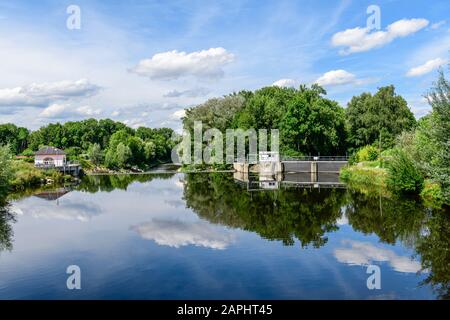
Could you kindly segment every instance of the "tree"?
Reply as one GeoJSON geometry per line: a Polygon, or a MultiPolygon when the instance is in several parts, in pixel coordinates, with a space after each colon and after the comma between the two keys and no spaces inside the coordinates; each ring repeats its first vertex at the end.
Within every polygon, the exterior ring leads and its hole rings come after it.
{"type": "Polygon", "coordinates": [[[280,132],[283,151],[288,152],[292,150],[298,153],[307,154],[336,155],[345,153],[345,142],[346,136],[345,129],[344,110],[339,106],[337,102],[326,99],[320,96],[326,92],[317,85],[310,88],[301,87],[290,100],[287,105],[287,109],[280,123],[280,132]]]}
{"type": "Polygon", "coordinates": [[[92,163],[96,165],[98,165],[102,163],[103,159],[103,153],[99,144],[95,143],[91,145],[88,151],[88,156],[92,163]]]}
{"type": "Polygon", "coordinates": [[[431,119],[432,124],[430,133],[431,139],[436,145],[437,147],[434,160],[431,164],[431,176],[441,185],[442,191],[447,203],[450,203],[450,83],[445,77],[443,72],[441,69],[438,79],[434,85],[434,87],[428,95],[428,101],[432,108],[431,119]]]}
{"type": "Polygon", "coordinates": [[[14,154],[18,154],[27,148],[29,132],[27,128],[21,127],[17,127],[16,125],[9,123],[5,124],[0,124],[0,145],[9,145],[11,150],[14,154]]]}
{"type": "Polygon", "coordinates": [[[118,167],[121,168],[127,166],[129,160],[132,156],[132,152],[130,148],[126,145],[121,142],[122,143],[119,143],[116,149],[116,162],[118,167]]]}
{"type": "Polygon", "coordinates": [[[395,137],[405,130],[410,130],[415,127],[416,123],[413,113],[410,111],[404,98],[395,93],[395,88],[393,85],[379,88],[378,92],[373,96],[369,93],[364,93],[358,96],[354,96],[348,104],[345,116],[347,121],[348,133],[348,140],[352,148],[357,148],[375,143],[379,143],[381,138],[382,149],[394,146],[395,137]]]}
{"type": "Polygon", "coordinates": [[[7,189],[9,185],[9,181],[11,177],[12,172],[11,171],[11,160],[10,149],[8,145],[4,146],[0,146],[0,198],[2,194],[6,189],[7,189]]]}

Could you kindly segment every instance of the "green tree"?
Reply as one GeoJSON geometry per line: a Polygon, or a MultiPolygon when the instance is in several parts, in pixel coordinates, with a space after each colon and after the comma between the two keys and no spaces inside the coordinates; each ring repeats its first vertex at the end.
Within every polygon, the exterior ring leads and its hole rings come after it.
{"type": "Polygon", "coordinates": [[[88,156],[92,163],[96,165],[98,165],[102,163],[103,159],[103,153],[99,144],[97,143],[95,143],[91,145],[88,151],[88,156]]]}
{"type": "Polygon", "coordinates": [[[11,165],[11,160],[10,149],[8,145],[4,145],[6,146],[0,146],[0,197],[9,186],[9,182],[12,176],[11,165]]]}
{"type": "Polygon", "coordinates": [[[395,141],[395,137],[405,130],[410,130],[415,127],[416,123],[413,113],[410,111],[404,98],[396,94],[394,86],[381,87],[375,95],[368,93],[364,93],[358,96],[354,96],[348,104],[345,117],[346,117],[348,130],[348,140],[352,148],[357,148],[376,143],[378,144],[381,138],[382,148],[388,148],[393,146],[395,141]]]}
{"type": "Polygon", "coordinates": [[[28,139],[29,133],[28,129],[22,127],[18,127],[13,124],[8,123],[6,124],[0,124],[0,145],[10,145],[11,151],[15,154],[19,154],[27,148],[28,144],[28,139]]]}
{"type": "Polygon", "coordinates": [[[346,138],[344,114],[344,110],[339,106],[337,102],[323,98],[321,95],[327,93],[320,87],[317,84],[310,89],[303,87],[292,97],[288,103],[286,111],[280,123],[280,133],[282,141],[282,147],[286,154],[290,149],[301,154],[310,154],[333,155],[341,154],[345,153],[345,142],[346,138]]]}
{"type": "Polygon", "coordinates": [[[431,132],[431,139],[436,146],[436,151],[434,161],[430,164],[432,177],[441,185],[443,194],[447,203],[450,203],[450,83],[445,77],[443,72],[441,69],[438,79],[430,93],[428,95],[429,102],[432,108],[431,119],[432,124],[430,134],[431,132]]]}
{"type": "Polygon", "coordinates": [[[117,145],[116,152],[116,163],[119,168],[123,168],[127,166],[129,162],[129,161],[133,155],[131,150],[128,146],[121,142],[117,145]]]}

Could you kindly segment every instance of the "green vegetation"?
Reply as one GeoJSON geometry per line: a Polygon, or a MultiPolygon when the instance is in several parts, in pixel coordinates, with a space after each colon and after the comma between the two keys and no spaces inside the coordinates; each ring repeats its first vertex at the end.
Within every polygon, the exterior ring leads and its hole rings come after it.
{"type": "Polygon", "coordinates": [[[422,191],[424,182],[424,178],[419,170],[416,165],[410,157],[405,151],[401,149],[397,149],[394,155],[387,168],[389,172],[387,182],[389,188],[394,192],[398,194],[418,194],[422,191]]]}
{"type": "MultiPolygon", "coordinates": [[[[389,191],[395,194],[409,194],[420,195],[430,206],[437,207],[444,205],[450,205],[450,85],[441,70],[438,79],[431,91],[427,94],[428,100],[432,108],[431,113],[419,120],[414,127],[412,122],[401,121],[396,128],[403,131],[392,131],[392,135],[381,143],[383,149],[381,154],[376,147],[380,145],[374,132],[369,140],[360,139],[365,130],[357,131],[362,134],[356,141],[362,141],[369,144],[359,149],[352,158],[351,167],[343,169],[341,176],[343,180],[358,188],[367,188],[363,185],[386,186],[389,191]],[[375,167],[376,171],[368,169],[375,167]]],[[[364,100],[361,96],[359,100],[354,100],[354,107],[363,110],[364,100]]],[[[365,106],[370,109],[370,103],[365,106]]],[[[349,121],[353,121],[350,116],[349,121]]],[[[350,133],[350,138],[354,133],[350,133]]]]}
{"type": "Polygon", "coordinates": [[[395,138],[405,130],[410,130],[415,127],[416,121],[413,114],[408,107],[406,101],[400,96],[396,94],[394,86],[381,87],[376,94],[364,93],[351,99],[346,110],[346,117],[348,128],[348,139],[350,148],[360,148],[378,142],[383,149],[393,147],[395,142],[395,138]]]}
{"type": "MultiPolygon", "coordinates": [[[[91,119],[80,121],[50,124],[32,132],[24,128],[19,128],[12,124],[0,124],[0,145],[8,145],[13,155],[33,156],[33,152],[46,145],[57,147],[62,149],[67,153],[68,159],[83,162],[84,168],[94,170],[106,167],[110,169],[119,170],[123,169],[144,170],[158,163],[169,161],[171,150],[174,144],[172,140],[173,130],[168,128],[154,129],[142,127],[135,130],[122,123],[107,119],[99,120],[91,119]]],[[[28,173],[36,179],[40,178],[32,172],[28,173]]]]}
{"type": "Polygon", "coordinates": [[[8,146],[0,146],[0,198],[7,190],[9,186],[9,179],[10,181],[12,175],[11,164],[11,157],[10,153],[9,148],[8,146]]]}
{"type": "MultiPolygon", "coordinates": [[[[232,94],[219,99],[211,99],[200,105],[187,110],[183,123],[184,129],[193,133],[194,121],[202,121],[204,130],[211,128],[218,128],[224,135],[226,129],[266,129],[268,133],[273,129],[278,129],[280,134],[280,148],[283,153],[292,155],[313,154],[329,155],[344,154],[346,150],[346,134],[344,116],[344,109],[336,102],[325,98],[326,91],[318,85],[314,85],[309,88],[302,86],[297,89],[292,88],[266,87],[254,92],[244,91],[232,94]]],[[[270,146],[270,134],[268,143],[270,146]]]]}

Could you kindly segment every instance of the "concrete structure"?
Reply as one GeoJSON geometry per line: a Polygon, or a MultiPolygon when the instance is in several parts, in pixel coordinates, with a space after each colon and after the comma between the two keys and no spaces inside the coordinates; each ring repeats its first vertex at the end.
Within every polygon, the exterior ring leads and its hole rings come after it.
{"type": "Polygon", "coordinates": [[[316,176],[318,172],[339,173],[341,168],[347,165],[348,162],[346,157],[321,157],[317,156],[313,157],[307,157],[295,159],[281,160],[278,152],[260,152],[258,156],[258,161],[254,164],[246,161],[234,163],[234,170],[242,173],[255,172],[265,175],[276,174],[280,172],[289,173],[293,173],[306,172],[316,176]]]}

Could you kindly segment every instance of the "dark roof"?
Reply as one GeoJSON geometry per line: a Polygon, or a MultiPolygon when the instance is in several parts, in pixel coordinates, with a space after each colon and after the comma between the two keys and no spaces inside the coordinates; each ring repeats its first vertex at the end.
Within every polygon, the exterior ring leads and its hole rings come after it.
{"type": "Polygon", "coordinates": [[[36,154],[34,155],[65,155],[65,152],[57,148],[49,146],[45,146],[47,147],[43,147],[34,153],[36,154]]]}

